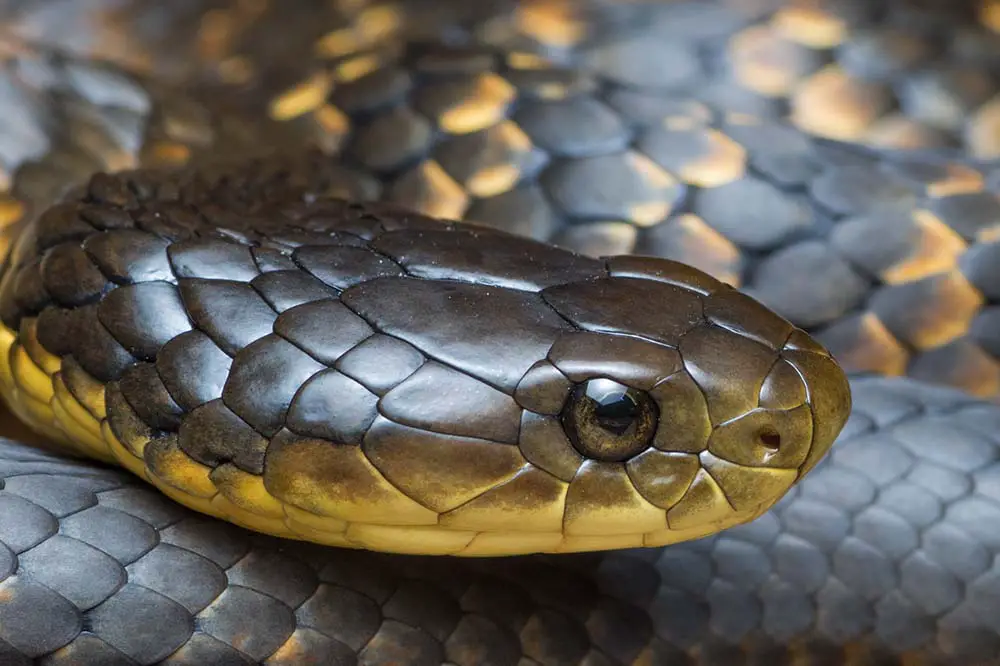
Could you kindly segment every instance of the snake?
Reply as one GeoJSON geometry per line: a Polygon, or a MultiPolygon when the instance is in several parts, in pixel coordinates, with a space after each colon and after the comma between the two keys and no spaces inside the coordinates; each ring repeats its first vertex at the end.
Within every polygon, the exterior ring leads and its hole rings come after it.
{"type": "Polygon", "coordinates": [[[14,165],[2,211],[11,219],[0,283],[0,393],[25,430],[0,441],[0,664],[27,664],[995,664],[1000,653],[1000,427],[997,322],[1000,210],[989,81],[996,73],[995,10],[851,3],[571,3],[544,1],[474,7],[456,3],[314,3],[292,10],[251,3],[131,8],[105,17],[125,46],[69,44],[88,31],[42,33],[26,18],[6,38],[4,165],[14,165]],[[970,67],[964,75],[941,64],[951,57],[970,67]]]}

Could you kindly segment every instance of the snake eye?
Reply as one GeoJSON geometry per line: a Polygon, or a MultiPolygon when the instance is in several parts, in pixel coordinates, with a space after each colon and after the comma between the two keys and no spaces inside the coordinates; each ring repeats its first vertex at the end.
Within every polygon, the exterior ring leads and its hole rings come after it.
{"type": "Polygon", "coordinates": [[[568,436],[576,448],[588,458],[609,462],[626,460],[646,449],[657,429],[658,410],[654,402],[645,392],[602,378],[597,378],[578,385],[574,389],[562,413],[562,421],[568,436]]]}

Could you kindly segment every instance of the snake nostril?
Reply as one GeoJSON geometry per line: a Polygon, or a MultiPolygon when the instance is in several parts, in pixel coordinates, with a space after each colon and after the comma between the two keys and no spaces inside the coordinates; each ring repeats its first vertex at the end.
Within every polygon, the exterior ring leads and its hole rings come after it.
{"type": "Polygon", "coordinates": [[[779,433],[772,428],[764,428],[758,434],[758,439],[762,446],[772,452],[777,452],[781,446],[781,437],[779,433]]]}

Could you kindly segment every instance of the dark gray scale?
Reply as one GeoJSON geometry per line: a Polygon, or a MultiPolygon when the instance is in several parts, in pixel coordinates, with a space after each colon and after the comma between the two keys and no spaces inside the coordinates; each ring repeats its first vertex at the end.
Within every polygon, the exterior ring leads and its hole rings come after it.
{"type": "Polygon", "coordinates": [[[847,586],[870,601],[875,600],[890,592],[896,584],[897,574],[888,558],[874,547],[853,536],[847,536],[833,554],[833,574],[847,586]]]}
{"type": "Polygon", "coordinates": [[[386,173],[394,171],[415,161],[425,154],[433,139],[432,127],[427,119],[403,106],[386,111],[361,127],[357,132],[349,149],[350,154],[364,167],[377,173],[386,173]]]}
{"type": "Polygon", "coordinates": [[[382,276],[403,275],[403,269],[387,257],[362,248],[333,246],[307,246],[296,249],[293,258],[296,264],[324,283],[339,290],[382,276]]]}
{"type": "Polygon", "coordinates": [[[464,611],[469,610],[463,602],[462,606],[446,592],[430,581],[416,580],[404,580],[383,607],[383,611],[387,618],[398,620],[406,625],[419,628],[441,643],[446,642],[460,621],[464,611]]]}
{"type": "Polygon", "coordinates": [[[632,603],[610,598],[600,600],[587,624],[587,631],[590,635],[595,647],[621,664],[635,663],[643,653],[654,633],[652,622],[647,614],[632,603]]]}
{"type": "Polygon", "coordinates": [[[974,192],[931,199],[928,208],[941,220],[969,242],[976,241],[978,235],[1000,228],[1000,198],[992,192],[974,192]]]}
{"type": "Polygon", "coordinates": [[[122,229],[92,235],[84,242],[83,247],[103,273],[111,280],[120,283],[134,283],[152,281],[161,281],[174,282],[175,278],[167,254],[168,241],[148,233],[130,229],[122,229]]]}
{"type": "Polygon", "coordinates": [[[636,155],[628,152],[618,153],[558,162],[544,172],[541,181],[555,204],[563,211],[572,216],[587,220],[615,219],[630,220],[637,205],[654,202],[668,209],[682,201],[686,191],[686,186],[678,181],[655,182],[630,158],[636,155]]]}
{"type": "Polygon", "coordinates": [[[874,165],[831,167],[813,180],[810,189],[813,197],[822,205],[834,213],[841,215],[850,215],[890,208],[909,208],[915,204],[918,192],[916,188],[889,170],[880,168],[874,165]]]}
{"type": "Polygon", "coordinates": [[[149,360],[154,359],[162,346],[175,337],[191,330],[192,326],[176,286],[167,282],[146,282],[116,288],[103,299],[97,307],[99,320],[115,338],[136,357],[149,360]]]}
{"type": "Polygon", "coordinates": [[[973,284],[989,298],[994,301],[1000,301],[1000,240],[987,243],[980,243],[968,249],[959,259],[959,266],[963,273],[969,280],[973,284]]]}
{"type": "Polygon", "coordinates": [[[70,310],[51,307],[42,312],[39,317],[37,329],[39,342],[52,353],[59,356],[72,355],[84,370],[99,381],[106,382],[116,379],[136,360],[111,334],[99,320],[98,305],[87,305],[70,310]]]}
{"type": "Polygon", "coordinates": [[[58,521],[45,509],[25,499],[5,492],[0,498],[0,539],[16,555],[37,545],[58,532],[59,528],[58,521]]]}
{"type": "Polygon", "coordinates": [[[408,342],[427,355],[511,393],[526,371],[537,361],[544,358],[555,337],[561,332],[570,329],[570,325],[549,308],[537,294],[483,285],[405,278],[380,278],[353,287],[342,293],[341,302],[377,326],[380,331],[408,342]],[[490,312],[492,316],[482,317],[482,312],[490,312]]]}
{"type": "Polygon", "coordinates": [[[136,486],[126,486],[107,490],[102,492],[100,498],[101,505],[121,511],[142,520],[158,530],[164,529],[180,520],[185,515],[181,506],[175,503],[163,503],[154,502],[136,486]]]}
{"type": "Polygon", "coordinates": [[[265,273],[275,271],[296,270],[297,266],[288,254],[284,253],[272,248],[256,247],[252,247],[251,252],[254,258],[257,268],[260,273],[265,273]]]}
{"type": "Polygon", "coordinates": [[[223,401],[236,413],[266,437],[272,436],[283,426],[286,414],[294,396],[299,389],[311,376],[324,369],[322,365],[296,346],[277,335],[272,334],[264,337],[243,349],[235,356],[232,368],[223,393],[223,401]]]}
{"type": "Polygon", "coordinates": [[[45,289],[58,304],[66,307],[77,306],[96,301],[109,286],[105,277],[99,269],[91,260],[78,242],[67,242],[51,248],[43,256],[40,266],[41,276],[45,289]]]}
{"type": "Polygon", "coordinates": [[[164,202],[148,202],[135,218],[137,228],[147,232],[175,242],[196,238],[204,229],[205,224],[203,219],[192,209],[184,205],[164,202]]]}
{"type": "Polygon", "coordinates": [[[0,605],[0,640],[12,646],[16,654],[20,653],[28,657],[40,657],[58,649],[66,644],[79,634],[82,628],[82,619],[80,610],[62,596],[43,585],[28,578],[15,576],[4,583],[5,602],[0,605]],[[38,617],[45,617],[45,622],[38,622],[38,617]]]}
{"type": "Polygon", "coordinates": [[[120,391],[138,416],[153,429],[163,431],[177,431],[184,410],[175,402],[157,373],[156,366],[150,363],[139,363],[125,371],[118,383],[120,391]]]}
{"type": "Polygon", "coordinates": [[[161,542],[142,558],[128,566],[128,579],[132,582],[157,592],[178,602],[193,614],[198,613],[211,603],[225,588],[228,582],[224,571],[212,561],[193,552],[170,544],[161,542]]]}
{"type": "Polygon", "coordinates": [[[601,102],[591,97],[580,95],[563,100],[551,101],[531,101],[521,104],[513,118],[532,140],[537,145],[551,153],[577,158],[620,151],[625,149],[630,138],[630,131],[618,114],[601,102]]]}
{"type": "Polygon", "coordinates": [[[992,306],[983,309],[971,323],[969,331],[970,338],[995,357],[1000,357],[1000,306],[992,306]]]}
{"type": "Polygon", "coordinates": [[[714,229],[736,244],[755,250],[766,250],[781,243],[790,236],[809,227],[812,222],[813,212],[805,201],[800,200],[782,191],[769,182],[750,176],[717,187],[698,190],[692,199],[692,212],[702,218],[714,229]]]}
{"type": "MultiPolygon", "coordinates": [[[[353,566],[347,565],[348,575],[355,575],[363,583],[341,583],[335,580],[321,583],[313,596],[297,609],[296,618],[304,626],[312,627],[350,647],[356,651],[360,651],[367,646],[384,621],[380,607],[381,598],[366,595],[365,583],[373,576],[365,564],[358,564],[353,566]]],[[[343,561],[322,572],[340,578],[343,561]]],[[[391,585],[388,575],[383,574],[387,585],[391,585]]]]}
{"type": "Polygon", "coordinates": [[[139,663],[156,663],[166,658],[188,640],[194,629],[192,619],[185,609],[174,601],[155,592],[132,583],[128,583],[106,602],[88,613],[88,627],[91,632],[139,663]],[[155,627],[156,631],[133,631],[128,627],[155,627]]]}
{"type": "Polygon", "coordinates": [[[88,182],[86,191],[88,200],[100,204],[129,209],[134,208],[137,203],[137,195],[144,199],[141,195],[147,193],[145,180],[146,174],[138,173],[131,173],[123,176],[102,172],[92,175],[88,182]]]}
{"type": "MultiPolygon", "coordinates": [[[[343,354],[374,333],[370,325],[363,319],[337,300],[320,300],[293,307],[283,312],[275,322],[274,332],[288,340],[317,360],[332,367],[343,354]]],[[[391,359],[378,362],[390,365],[391,359]]]]}
{"type": "Polygon", "coordinates": [[[411,275],[436,280],[458,280],[532,291],[537,291],[549,286],[600,277],[606,274],[603,265],[600,261],[540,243],[487,229],[468,227],[463,229],[430,231],[398,231],[382,234],[371,243],[378,252],[389,255],[411,275]]]}
{"type": "MultiPolygon", "coordinates": [[[[8,477],[4,483],[4,491],[25,499],[51,513],[54,517],[59,518],[95,505],[98,501],[96,492],[103,489],[89,480],[69,479],[59,484],[52,484],[49,476],[42,474],[26,474],[21,476],[8,477]]],[[[0,579],[4,567],[0,564],[0,579]]]]}
{"type": "Polygon", "coordinates": [[[51,297],[46,290],[41,271],[41,260],[35,257],[27,264],[18,268],[13,276],[13,300],[18,312],[18,319],[22,316],[36,314],[51,303],[51,297]]]}
{"type": "Polygon", "coordinates": [[[195,330],[177,336],[163,346],[156,358],[156,369],[169,393],[182,408],[189,411],[204,403],[221,397],[233,360],[227,355],[204,333],[195,330]]]}
{"type": "Polygon", "coordinates": [[[273,271],[260,275],[251,281],[251,286],[255,288],[274,310],[280,313],[296,306],[315,301],[337,297],[336,291],[313,277],[296,268],[292,270],[273,271]]]}
{"type": "Polygon", "coordinates": [[[182,279],[180,283],[180,292],[191,319],[197,327],[205,332],[228,354],[232,356],[245,346],[271,332],[278,315],[250,285],[240,282],[221,280],[182,279]]]}
{"type": "Polygon", "coordinates": [[[246,531],[230,523],[213,520],[204,516],[188,514],[184,519],[161,531],[161,543],[168,544],[193,553],[210,561],[222,569],[226,569],[232,566],[247,554],[250,549],[246,531]],[[205,540],[206,535],[218,535],[209,540],[205,540]]]}
{"type": "Polygon", "coordinates": [[[415,46],[408,56],[409,66],[414,70],[432,80],[453,75],[473,74],[497,69],[498,54],[491,49],[479,45],[453,46],[444,47],[441,43],[428,43],[419,48],[415,46]]]}
{"type": "Polygon", "coordinates": [[[813,152],[813,145],[808,136],[793,127],[772,122],[756,123],[749,124],[733,123],[726,123],[722,126],[726,134],[735,140],[747,151],[750,166],[769,180],[782,187],[806,185],[820,171],[821,163],[813,152]]]}
{"type": "Polygon", "coordinates": [[[83,315],[82,310],[89,307],[96,310],[94,306],[85,306],[79,309],[66,309],[50,306],[41,312],[38,317],[36,328],[38,340],[45,349],[57,356],[66,356],[71,354],[76,344],[75,332],[83,315]]]}
{"type": "Polygon", "coordinates": [[[126,582],[125,572],[117,561],[99,550],[81,542],[61,535],[56,535],[19,556],[19,574],[29,576],[57,592],[81,609],[87,609],[98,604],[112,594],[126,582]],[[66,566],[65,562],[72,562],[73,566],[66,566]],[[80,575],[84,570],[87,575],[80,575]]]}
{"type": "Polygon", "coordinates": [[[512,444],[517,444],[520,430],[521,408],[511,397],[476,379],[434,361],[426,363],[412,375],[386,394],[379,403],[380,413],[398,423],[443,434],[471,437],[512,444]],[[434,396],[434,400],[428,401],[427,396],[434,396]]]}
{"type": "Polygon", "coordinates": [[[566,284],[544,290],[541,295],[551,307],[578,326],[588,330],[640,335],[675,347],[682,336],[703,320],[703,306],[701,297],[693,291],[651,280],[627,278],[613,278],[566,284]],[[664,319],[662,312],[671,312],[671,317],[664,319]]]}
{"type": "MultiPolygon", "coordinates": [[[[487,664],[574,663],[570,660],[546,662],[543,658],[536,661],[518,656],[519,650],[511,631],[505,628],[500,622],[485,615],[468,614],[463,616],[449,636],[448,640],[443,642],[445,653],[440,655],[442,648],[427,633],[419,633],[402,622],[386,622],[380,629],[377,637],[389,656],[395,651],[388,646],[395,644],[417,644],[419,651],[419,660],[414,660],[414,666],[433,666],[440,663],[453,663],[463,666],[473,665],[475,659],[480,658],[487,664]]],[[[553,642],[563,642],[564,636],[553,637],[553,642]]],[[[595,665],[601,660],[594,660],[595,665]]],[[[528,643],[533,646],[538,643],[528,643]]]]}
{"type": "Polygon", "coordinates": [[[253,666],[254,662],[242,652],[218,639],[206,633],[196,632],[181,647],[170,655],[169,662],[162,662],[171,666],[199,666],[210,663],[219,666],[253,666]]]}
{"type": "Polygon", "coordinates": [[[412,78],[406,70],[390,66],[380,68],[356,80],[337,87],[329,98],[333,105],[351,115],[372,113],[402,101],[412,88],[412,78]]]}
{"type": "Polygon", "coordinates": [[[925,234],[909,210],[878,212],[850,218],[838,223],[830,234],[830,246],[839,254],[872,275],[877,275],[915,255],[924,239],[925,234]]]}
{"type": "Polygon", "coordinates": [[[45,656],[45,666],[76,666],[82,664],[99,664],[103,666],[134,666],[135,661],[96,636],[86,633],[81,633],[70,643],[54,653],[45,656]]]}
{"type": "Polygon", "coordinates": [[[302,562],[288,557],[279,551],[260,551],[253,552],[225,572],[225,577],[230,584],[256,590],[279,600],[291,608],[297,608],[315,592],[319,584],[316,572],[311,563],[302,562]]]}
{"type": "Polygon", "coordinates": [[[79,208],[79,217],[99,231],[108,231],[122,229],[134,229],[134,222],[129,212],[121,208],[90,204],[81,204],[79,208]]]}
{"type": "Polygon", "coordinates": [[[179,278],[199,278],[248,282],[260,274],[249,247],[235,242],[216,239],[198,239],[172,244],[168,249],[168,255],[175,274],[179,278]]]}
{"type": "Polygon", "coordinates": [[[234,585],[229,587],[220,595],[199,619],[199,628],[230,645],[238,645],[242,652],[258,663],[268,657],[286,642],[297,626],[293,610],[276,598],[249,588],[234,585]]]}
{"type": "Polygon", "coordinates": [[[178,440],[179,447],[192,458],[200,463],[213,467],[229,462],[252,474],[262,474],[265,454],[268,441],[226,406],[221,398],[200,406],[186,416],[180,426],[178,440]]]}
{"type": "Polygon", "coordinates": [[[157,532],[147,523],[124,512],[98,505],[67,517],[61,521],[60,533],[88,544],[102,551],[126,565],[138,559],[154,547],[158,540],[157,532]]]}
{"type": "Polygon", "coordinates": [[[543,241],[549,239],[559,224],[554,211],[538,184],[532,184],[519,187],[486,199],[479,199],[472,203],[464,216],[467,221],[485,225],[495,229],[500,229],[519,236],[543,241]]]}
{"type": "Polygon", "coordinates": [[[80,216],[80,208],[78,204],[73,202],[67,202],[54,205],[39,216],[34,224],[35,246],[34,251],[39,254],[45,250],[61,243],[71,241],[80,242],[95,233],[95,229],[80,216]]]}
{"type": "MultiPolygon", "coordinates": [[[[319,438],[340,444],[360,445],[365,434],[378,413],[378,397],[352,378],[336,370],[328,369],[320,372],[309,379],[293,399],[286,421],[288,429],[302,436],[319,438]]],[[[379,363],[388,363],[386,359],[379,359],[379,363]]]]}
{"type": "Polygon", "coordinates": [[[353,347],[337,360],[335,368],[362,384],[377,395],[383,395],[415,372],[425,361],[423,354],[410,344],[390,336],[375,333],[353,347]]]}

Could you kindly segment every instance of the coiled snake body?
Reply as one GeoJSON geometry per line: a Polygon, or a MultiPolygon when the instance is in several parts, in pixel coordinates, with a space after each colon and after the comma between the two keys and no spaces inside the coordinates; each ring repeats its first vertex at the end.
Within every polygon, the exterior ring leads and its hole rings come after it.
{"type": "MultiPolygon", "coordinates": [[[[212,139],[184,125],[183,89],[150,79],[139,87],[168,110],[147,116],[143,169],[75,168],[73,160],[23,165],[13,194],[35,209],[12,245],[0,279],[0,386],[13,413],[67,451],[125,467],[141,478],[9,441],[0,450],[0,663],[452,663],[456,664],[881,663],[990,663],[1000,646],[1000,465],[1000,412],[968,393],[903,378],[846,377],[814,332],[848,369],[896,375],[883,341],[894,338],[925,354],[909,368],[918,376],[944,355],[978,344],[986,371],[936,377],[988,396],[997,253],[991,167],[937,155],[876,150],[814,138],[711,93],[698,102],[677,95],[683,52],[654,72],[635,53],[671,47],[670,26],[731,20],[738,45],[769,25],[817,26],[807,10],[754,15],[696,4],[649,25],[640,5],[599,10],[605,24],[574,68],[552,68],[513,37],[514,51],[486,45],[497,17],[479,24],[481,44],[447,45],[456,23],[475,21],[445,2],[434,11],[414,3],[413,14],[378,6],[318,42],[337,64],[262,110],[230,98],[212,139]],[[647,230],[647,245],[674,259],[594,251],[584,231],[620,235],[619,216],[647,230]],[[554,241],[587,250],[579,253],[527,238],[556,210],[577,224],[554,241]],[[776,280],[789,303],[775,300],[774,275],[780,265],[808,265],[814,274],[776,280]],[[922,288],[947,314],[906,306],[922,288]],[[784,318],[708,273],[746,286],[784,318]],[[397,34],[404,15],[414,20],[412,43],[397,34]],[[745,250],[743,272],[725,257],[745,250]],[[330,140],[346,123],[351,139],[330,140]],[[45,181],[45,167],[67,177],[45,181]]],[[[24,52],[16,80],[53,90],[52,105],[68,114],[50,130],[91,125],[66,139],[94,151],[101,108],[156,109],[121,91],[125,74],[61,56],[45,61],[50,77],[33,75],[24,52]]],[[[285,82],[276,63],[260,74],[260,91],[285,82]]],[[[719,35],[699,37],[705,64],[718,49],[719,35]]],[[[552,18],[532,2],[529,19],[552,18]]]]}

